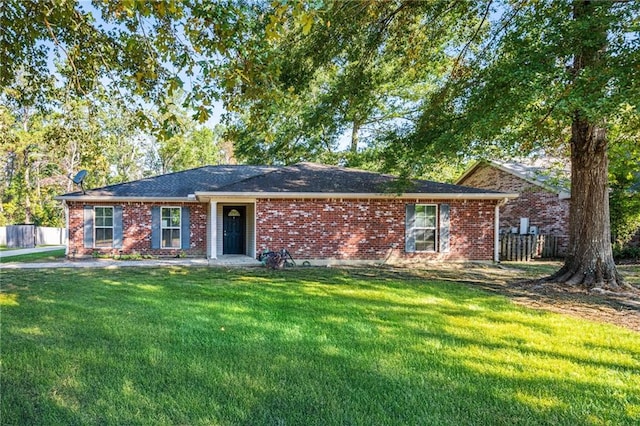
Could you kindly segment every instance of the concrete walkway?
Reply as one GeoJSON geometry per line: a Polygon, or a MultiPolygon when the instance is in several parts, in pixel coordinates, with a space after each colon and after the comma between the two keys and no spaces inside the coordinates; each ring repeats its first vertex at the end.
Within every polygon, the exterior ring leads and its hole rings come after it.
{"type": "Polygon", "coordinates": [[[21,249],[16,249],[6,250],[0,251],[0,258],[5,258],[22,255],[28,254],[45,252],[58,250],[66,248],[63,244],[59,246],[52,246],[40,247],[21,249]]]}
{"type": "Polygon", "coordinates": [[[94,268],[115,269],[123,267],[169,267],[173,266],[182,267],[206,267],[210,266],[231,267],[254,267],[263,266],[260,262],[248,256],[232,255],[221,256],[217,259],[195,258],[177,258],[155,259],[131,260],[95,259],[82,259],[74,260],[64,259],[60,261],[28,263],[16,262],[0,263],[0,269],[30,269],[53,268],[94,268]]]}

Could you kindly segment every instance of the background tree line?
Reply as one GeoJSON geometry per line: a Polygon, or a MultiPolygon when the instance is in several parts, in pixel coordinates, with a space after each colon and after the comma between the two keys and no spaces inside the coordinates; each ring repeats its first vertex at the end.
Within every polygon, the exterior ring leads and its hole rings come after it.
{"type": "MultiPolygon", "coordinates": [[[[33,105],[22,101],[20,89],[8,89],[0,99],[0,177],[0,225],[24,223],[58,227],[64,226],[64,213],[61,204],[53,199],[56,195],[80,190],[70,179],[80,170],[85,168],[89,172],[85,182],[87,188],[109,185],[210,164],[234,164],[233,145],[224,139],[220,126],[209,128],[195,122],[180,106],[171,105],[172,113],[177,115],[171,136],[159,137],[147,131],[138,124],[130,111],[115,99],[104,96],[79,97],[67,96],[63,93],[43,104],[33,105]]],[[[150,117],[163,120],[157,113],[149,112],[150,117]]]]}

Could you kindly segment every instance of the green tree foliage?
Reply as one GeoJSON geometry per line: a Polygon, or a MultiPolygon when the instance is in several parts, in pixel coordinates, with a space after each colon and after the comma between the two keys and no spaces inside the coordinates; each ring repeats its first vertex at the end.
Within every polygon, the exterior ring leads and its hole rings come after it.
{"type": "MultiPolygon", "coordinates": [[[[367,89],[380,87],[369,78],[399,60],[406,70],[413,46],[404,36],[412,34],[412,23],[416,22],[425,38],[414,62],[428,69],[427,74],[418,74],[416,80],[430,83],[420,92],[417,111],[409,115],[405,125],[397,126],[376,138],[377,157],[386,163],[384,168],[398,170],[408,175],[423,174],[426,165],[443,156],[458,158],[476,154],[509,156],[524,155],[534,150],[567,147],[571,154],[572,174],[572,198],[569,252],[565,265],[553,279],[571,284],[617,287],[622,281],[614,266],[610,244],[609,211],[607,175],[609,146],[620,142],[613,139],[612,127],[623,105],[640,105],[640,40],[638,32],[639,2],[593,2],[588,0],[519,2],[485,1],[478,2],[351,2],[345,7],[342,2],[328,2],[314,13],[317,22],[311,30],[290,35],[295,28],[295,3],[290,19],[279,25],[287,37],[277,45],[288,47],[275,60],[277,81],[256,79],[258,89],[272,86],[284,93],[284,88],[301,97],[317,89],[312,80],[315,70],[330,70],[332,66],[339,66],[338,79],[326,78],[332,82],[350,82],[354,84],[327,84],[327,93],[337,94],[328,111],[357,124],[360,118],[348,112],[350,103],[357,105],[354,111],[368,117],[374,110],[367,101],[375,99],[367,89]],[[339,9],[352,8],[351,19],[340,20],[339,9]]],[[[280,6],[269,18],[271,23],[281,20],[280,6]]],[[[403,73],[393,73],[402,82],[403,73]]]]}
{"type": "Polygon", "coordinates": [[[609,172],[611,189],[610,198],[612,236],[614,244],[618,250],[623,249],[632,237],[640,231],[640,117],[632,106],[626,104],[621,110],[612,127],[611,137],[616,143],[611,146],[609,151],[610,163],[609,172]]]}
{"type": "MultiPolygon", "coordinates": [[[[612,126],[622,106],[640,104],[638,85],[640,54],[637,26],[640,6],[637,2],[575,2],[486,2],[478,5],[488,29],[483,33],[481,24],[471,38],[457,50],[458,56],[442,84],[424,97],[421,115],[416,125],[400,138],[391,138],[386,157],[410,171],[419,158],[429,158],[449,152],[453,154],[498,151],[503,155],[524,154],[534,149],[549,149],[564,145],[570,147],[572,170],[572,195],[569,252],[564,267],[552,279],[570,284],[617,287],[622,283],[614,265],[610,243],[609,212],[607,176],[609,143],[618,144],[611,136],[612,126]]],[[[629,114],[637,116],[638,111],[634,110],[629,114]]]]}
{"type": "Polygon", "coordinates": [[[71,99],[48,111],[38,111],[33,107],[20,103],[23,98],[17,97],[12,98],[7,93],[0,107],[2,114],[2,138],[0,151],[3,161],[3,185],[0,192],[5,223],[32,223],[55,226],[62,224],[64,219],[60,204],[52,199],[57,195],[75,190],[70,178],[82,168],[90,171],[86,182],[88,186],[106,185],[119,180],[118,173],[113,171],[122,169],[123,159],[127,153],[135,152],[131,137],[132,129],[127,127],[122,111],[99,100],[94,101],[71,99]]]}
{"type": "MultiPolygon", "coordinates": [[[[475,154],[508,156],[566,145],[572,154],[572,203],[569,257],[556,279],[570,284],[607,285],[614,288],[621,282],[611,255],[607,174],[609,148],[618,144],[614,127],[623,105],[632,105],[630,115],[637,116],[640,103],[640,38],[638,34],[640,2],[572,1],[516,1],[498,0],[429,2],[356,0],[350,1],[207,2],[117,0],[93,3],[91,8],[76,2],[14,0],[3,3],[0,21],[3,31],[1,87],[10,87],[18,76],[26,76],[35,88],[51,86],[50,51],[60,65],[58,77],[76,93],[87,95],[101,85],[131,106],[140,124],[154,129],[163,140],[170,140],[179,117],[161,107],[183,89],[188,92],[184,103],[192,107],[199,123],[209,119],[215,99],[222,99],[230,112],[231,133],[238,141],[237,154],[252,161],[285,163],[305,158],[364,165],[420,176],[440,158],[464,159],[475,154]],[[351,133],[351,149],[348,156],[337,155],[339,136],[346,131],[351,133]],[[153,100],[165,118],[155,125],[142,106],[153,100]],[[368,148],[357,156],[362,141],[368,148]]],[[[33,164],[37,152],[26,148],[18,161],[33,164]]],[[[34,105],[44,91],[33,90],[23,105],[34,105]]],[[[179,152],[167,142],[167,153],[174,156],[179,152]]]]}
{"type": "Polygon", "coordinates": [[[183,127],[174,129],[172,138],[158,139],[138,131],[135,121],[121,105],[107,98],[96,98],[81,100],[72,97],[49,112],[36,112],[26,106],[15,108],[18,100],[5,97],[0,109],[0,158],[3,164],[0,194],[0,223],[32,223],[48,226],[62,226],[64,222],[62,207],[53,197],[80,189],[69,179],[81,169],[89,170],[84,187],[96,187],[140,178],[147,176],[199,166],[233,161],[233,151],[223,141],[221,128],[213,130],[198,126],[183,110],[183,127]]]}
{"type": "Polygon", "coordinates": [[[376,167],[375,149],[382,135],[412,123],[418,118],[418,107],[425,93],[433,89],[456,55],[446,53],[461,38],[465,38],[479,20],[468,3],[424,2],[331,1],[318,10],[313,3],[292,2],[275,3],[256,13],[256,25],[252,27],[254,34],[244,47],[252,60],[230,58],[225,69],[237,71],[244,79],[225,80],[226,95],[240,156],[251,161],[295,162],[306,159],[346,163],[352,165],[376,167]],[[348,135],[346,152],[339,152],[344,136],[348,135]]]}

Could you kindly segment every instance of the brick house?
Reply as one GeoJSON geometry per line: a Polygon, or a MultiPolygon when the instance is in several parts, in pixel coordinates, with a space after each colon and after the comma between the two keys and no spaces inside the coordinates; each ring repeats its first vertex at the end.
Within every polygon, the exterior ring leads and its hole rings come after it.
{"type": "Polygon", "coordinates": [[[570,199],[569,180],[570,172],[557,165],[551,164],[549,160],[541,160],[528,164],[509,162],[483,160],[474,164],[457,180],[456,184],[488,190],[501,191],[520,194],[518,198],[510,201],[500,207],[499,218],[500,233],[526,233],[531,232],[558,237],[559,254],[565,254],[568,244],[568,232],[570,199]],[[521,229],[521,225],[527,229],[521,229]]]}
{"type": "Polygon", "coordinates": [[[287,248],[295,259],[320,264],[328,262],[430,260],[469,260],[490,261],[495,259],[498,233],[495,226],[498,205],[518,195],[429,181],[414,181],[401,192],[396,177],[371,172],[306,163],[285,167],[239,166],[208,166],[60,196],[67,212],[68,254],[79,257],[99,254],[139,253],[160,256],[175,256],[179,254],[216,259],[229,255],[242,255],[254,258],[264,250],[287,248]]]}

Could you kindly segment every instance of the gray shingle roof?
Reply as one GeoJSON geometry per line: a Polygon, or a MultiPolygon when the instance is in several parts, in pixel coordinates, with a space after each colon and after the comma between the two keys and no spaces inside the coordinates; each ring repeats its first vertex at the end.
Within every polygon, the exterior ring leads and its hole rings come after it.
{"type": "Polygon", "coordinates": [[[300,163],[295,165],[279,167],[234,165],[218,166],[207,166],[89,190],[84,194],[79,191],[63,195],[60,199],[72,199],[78,197],[161,198],[171,197],[184,198],[191,194],[202,193],[220,193],[241,195],[245,193],[271,193],[358,194],[406,193],[419,194],[500,194],[500,192],[423,180],[415,180],[408,186],[397,186],[401,183],[395,176],[360,170],[309,163],[300,163]]]}
{"type": "Polygon", "coordinates": [[[404,192],[409,193],[481,193],[494,192],[474,188],[421,180],[412,181],[409,186],[405,186],[394,176],[367,171],[309,163],[300,163],[292,166],[279,168],[266,174],[253,177],[230,185],[223,188],[224,192],[278,193],[279,192],[345,194],[372,194],[404,192]]]}
{"type": "MultiPolygon", "coordinates": [[[[273,167],[259,166],[242,166],[227,165],[223,166],[208,166],[146,178],[130,182],[107,186],[86,191],[86,196],[125,197],[186,197],[196,191],[216,191],[235,182],[275,170],[273,167]]],[[[78,191],[62,196],[82,196],[82,192],[78,191]]]]}

